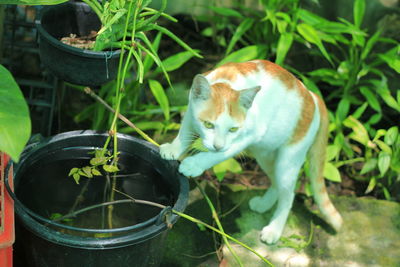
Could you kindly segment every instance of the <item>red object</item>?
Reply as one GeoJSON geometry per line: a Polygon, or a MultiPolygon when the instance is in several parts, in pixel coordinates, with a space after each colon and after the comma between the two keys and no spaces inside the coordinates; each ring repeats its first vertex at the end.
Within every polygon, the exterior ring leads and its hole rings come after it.
{"type": "MultiPolygon", "coordinates": [[[[9,160],[9,157],[5,154],[0,152],[0,267],[13,267],[12,246],[15,240],[14,227],[14,216],[13,201],[8,194],[4,184],[5,182],[5,170],[9,160]]],[[[12,177],[12,166],[9,170],[9,176],[7,177],[12,177]]],[[[9,180],[11,188],[13,188],[12,179],[9,180]]]]}

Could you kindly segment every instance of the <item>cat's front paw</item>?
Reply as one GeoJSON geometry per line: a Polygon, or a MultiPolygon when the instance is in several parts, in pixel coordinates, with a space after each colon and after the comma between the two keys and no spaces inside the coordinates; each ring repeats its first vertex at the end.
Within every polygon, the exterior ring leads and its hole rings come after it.
{"type": "Polygon", "coordinates": [[[179,146],[169,143],[165,143],[160,146],[160,154],[163,159],[168,160],[176,160],[179,158],[181,150],[179,146]]]}
{"type": "Polygon", "coordinates": [[[179,168],[179,172],[188,177],[196,177],[201,175],[204,171],[204,169],[199,166],[199,162],[195,159],[192,157],[187,157],[189,158],[185,158],[180,164],[179,168]]]}
{"type": "Polygon", "coordinates": [[[283,229],[282,229],[279,227],[274,227],[274,226],[270,224],[270,225],[264,227],[261,232],[261,237],[260,235],[261,240],[269,245],[275,244],[280,238],[282,234],[283,229]]]}

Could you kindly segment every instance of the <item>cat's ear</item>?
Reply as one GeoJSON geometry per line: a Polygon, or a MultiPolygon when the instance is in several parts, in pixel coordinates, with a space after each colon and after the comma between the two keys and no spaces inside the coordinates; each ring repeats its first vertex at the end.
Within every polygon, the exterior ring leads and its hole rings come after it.
{"type": "Polygon", "coordinates": [[[256,87],[240,90],[240,94],[239,101],[240,105],[247,109],[249,109],[251,106],[255,97],[261,88],[260,86],[256,86],[256,87]]]}
{"type": "Polygon", "coordinates": [[[194,79],[191,90],[191,95],[193,99],[204,100],[206,100],[210,98],[211,91],[210,90],[210,86],[205,76],[200,74],[197,74],[194,79]]]}

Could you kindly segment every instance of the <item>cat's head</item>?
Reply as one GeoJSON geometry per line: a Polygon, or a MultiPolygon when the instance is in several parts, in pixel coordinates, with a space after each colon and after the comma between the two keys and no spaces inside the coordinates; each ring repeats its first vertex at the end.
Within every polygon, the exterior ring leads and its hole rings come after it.
{"type": "Polygon", "coordinates": [[[231,146],[242,131],[247,112],[251,106],[256,95],[260,88],[259,86],[238,91],[231,88],[229,84],[225,83],[217,83],[210,85],[205,76],[199,74],[194,79],[190,94],[196,127],[198,132],[203,141],[203,145],[211,151],[225,151],[231,146]]]}

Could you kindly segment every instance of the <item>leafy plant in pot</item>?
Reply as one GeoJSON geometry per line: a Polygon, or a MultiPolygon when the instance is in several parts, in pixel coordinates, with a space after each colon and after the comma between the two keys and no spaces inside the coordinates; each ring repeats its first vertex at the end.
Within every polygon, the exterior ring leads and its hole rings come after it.
{"type": "Polygon", "coordinates": [[[80,36],[88,36],[91,32],[99,29],[101,25],[100,21],[97,16],[85,3],[79,2],[70,2],[43,8],[35,22],[39,36],[39,49],[41,61],[45,67],[49,69],[53,74],[62,80],[75,84],[91,86],[99,86],[116,78],[120,53],[119,49],[104,51],[96,51],[87,47],[84,49],[72,46],[60,40],[73,34],[80,36]]]}
{"type": "Polygon", "coordinates": [[[155,20],[164,13],[146,8],[149,1],[107,1],[103,4],[118,2],[122,5],[116,8],[124,9],[123,13],[111,23],[103,25],[103,33],[109,33],[107,28],[122,31],[122,35],[109,45],[119,49],[117,80],[115,88],[114,116],[108,133],[97,133],[90,131],[82,131],[65,133],[28,145],[24,151],[20,163],[15,166],[15,176],[16,192],[8,191],[15,199],[15,209],[22,226],[21,230],[27,254],[33,266],[57,266],[62,265],[73,266],[78,261],[84,266],[156,266],[160,263],[162,252],[162,241],[169,226],[176,222],[178,216],[170,213],[171,207],[178,212],[185,208],[188,192],[188,184],[186,179],[177,173],[175,163],[166,162],[161,159],[155,146],[131,137],[117,133],[117,121],[124,92],[124,84],[129,68],[132,64],[136,65],[138,82],[142,81],[144,76],[142,56],[143,52],[151,56],[160,67],[166,73],[144,30],[158,30],[178,41],[185,48],[198,55],[169,31],[156,25],[155,20]],[[157,206],[142,205],[150,201],[157,206]],[[133,199],[142,197],[144,201],[133,199]],[[146,28],[140,24],[145,21],[146,28]],[[68,172],[74,179],[68,178],[68,172]],[[82,176],[87,178],[84,182],[82,176]],[[162,203],[157,205],[153,202],[162,203]]]}
{"type": "Polygon", "coordinates": [[[146,33],[150,31],[157,31],[171,38],[185,49],[200,57],[198,53],[193,50],[170,31],[155,22],[161,15],[173,21],[177,21],[163,12],[166,6],[166,0],[162,1],[160,12],[148,7],[150,0],[136,1],[131,5],[131,1],[112,0],[99,2],[94,0],[85,0],[81,2],[70,2],[48,7],[42,10],[36,22],[39,35],[39,48],[42,62],[57,76],[63,80],[76,84],[92,86],[97,86],[114,79],[118,72],[120,52],[122,46],[132,47],[132,55],[137,63],[137,70],[139,77],[143,77],[143,71],[142,52],[150,55],[166,75],[166,71],[163,66],[146,33]],[[91,49],[81,49],[62,42],[61,38],[70,36],[71,34],[83,37],[94,36],[96,42],[92,42],[91,49]],[[138,9],[137,14],[132,12],[132,8],[138,9]],[[128,31],[124,30],[126,25],[128,31]]]}

